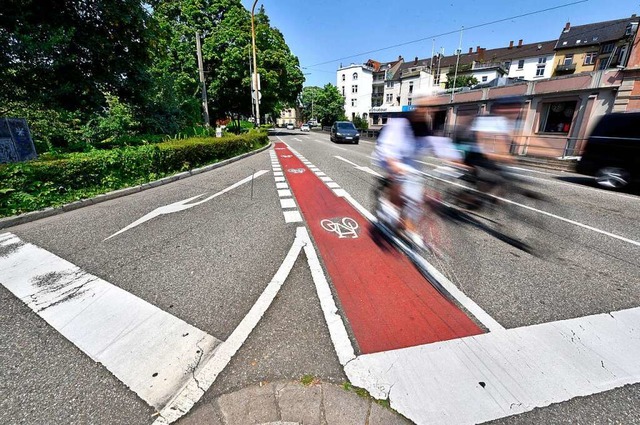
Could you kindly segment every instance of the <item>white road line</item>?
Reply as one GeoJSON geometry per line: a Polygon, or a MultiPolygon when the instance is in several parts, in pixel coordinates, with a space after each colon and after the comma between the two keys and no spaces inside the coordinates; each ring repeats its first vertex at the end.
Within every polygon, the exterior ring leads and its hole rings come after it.
{"type": "Polygon", "coordinates": [[[275,176],[277,177],[273,177],[275,178],[275,182],[285,182],[285,178],[282,176],[275,176]]]}
{"type": "Polygon", "coordinates": [[[336,158],[343,161],[348,163],[358,170],[366,172],[377,177],[383,177],[381,174],[375,171],[368,167],[363,166],[359,166],[359,165],[347,159],[340,156],[333,156],[336,158]]]}
{"type": "Polygon", "coordinates": [[[277,190],[279,198],[280,197],[291,197],[292,195],[290,190],[280,189],[278,190],[277,190]]]}
{"type": "Polygon", "coordinates": [[[323,313],[329,330],[330,336],[340,363],[344,366],[356,358],[355,353],[342,318],[337,313],[338,310],[330,288],[314,247],[306,228],[299,228],[302,240],[305,242],[304,248],[323,313]]]}
{"type": "Polygon", "coordinates": [[[287,223],[291,223],[302,222],[303,220],[302,216],[298,210],[293,210],[289,211],[283,211],[284,216],[286,224],[287,223]]]}
{"type": "Polygon", "coordinates": [[[328,182],[326,183],[329,188],[334,189],[340,188],[340,185],[336,184],[338,183],[332,182],[328,182]]]}
{"type": "Polygon", "coordinates": [[[376,398],[390,398],[390,406],[418,424],[476,424],[521,413],[581,396],[585,396],[640,382],[640,307],[627,310],[536,325],[420,346],[360,356],[346,365],[345,371],[351,383],[366,389],[376,398]]]}
{"type": "MultiPolygon", "coordinates": [[[[525,205],[497,196],[488,194],[489,196],[514,205],[557,219],[591,231],[605,235],[636,246],[640,246],[640,242],[629,239],[619,235],[615,234],[566,218],[541,210],[525,205]]],[[[477,192],[479,192],[478,190],[453,182],[448,181],[428,173],[422,173],[430,177],[447,183],[453,185],[477,192]]]]}
{"type": "Polygon", "coordinates": [[[276,188],[279,189],[288,189],[289,187],[287,183],[285,182],[277,182],[276,184],[276,188]]]}
{"type": "Polygon", "coordinates": [[[232,358],[244,343],[273,301],[289,274],[303,247],[309,244],[308,235],[305,239],[305,227],[299,227],[296,232],[296,237],[284,261],[272,279],[249,312],[228,338],[218,348],[213,357],[208,360],[196,375],[196,379],[192,379],[168,405],[160,413],[160,417],[152,424],[157,425],[167,425],[174,422],[187,413],[210,387],[232,358]]]}
{"type": "Polygon", "coordinates": [[[333,180],[329,177],[325,175],[325,176],[320,177],[320,179],[324,182],[329,182],[333,180]]]}
{"type": "Polygon", "coordinates": [[[290,208],[297,208],[294,199],[290,198],[286,198],[284,199],[280,199],[281,207],[281,208],[285,209],[290,208]]]}
{"type": "Polygon", "coordinates": [[[62,335],[74,344],[93,360],[102,364],[121,381],[147,403],[157,409],[162,409],[180,388],[192,379],[193,368],[209,359],[221,341],[174,316],[108,282],[86,272],[69,262],[37,246],[23,242],[15,236],[15,242],[8,253],[0,258],[1,281],[4,286],[62,335]]]}
{"type": "Polygon", "coordinates": [[[278,171],[273,173],[275,175],[273,176],[277,176],[279,177],[283,176],[283,172],[282,171],[278,171]]]}

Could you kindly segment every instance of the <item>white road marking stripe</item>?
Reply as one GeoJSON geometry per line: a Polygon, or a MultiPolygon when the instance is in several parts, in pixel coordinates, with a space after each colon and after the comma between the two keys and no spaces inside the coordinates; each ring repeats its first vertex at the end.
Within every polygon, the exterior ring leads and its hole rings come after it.
{"type": "Polygon", "coordinates": [[[327,175],[323,172],[319,171],[315,173],[317,176],[322,177],[327,175]]]}
{"type": "Polygon", "coordinates": [[[261,170],[248,177],[247,177],[223,190],[197,202],[188,203],[204,195],[202,194],[180,201],[160,207],[140,218],[119,231],[104,239],[105,241],[157,217],[186,210],[207,202],[244,184],[249,182],[269,171],[261,170]]]}
{"type": "Polygon", "coordinates": [[[296,210],[293,210],[289,211],[283,211],[284,216],[286,224],[287,223],[291,223],[302,222],[303,220],[301,214],[296,210]]]}
{"type": "MultiPolygon", "coordinates": [[[[580,227],[605,235],[636,246],[640,246],[640,242],[629,239],[585,224],[572,220],[538,209],[525,205],[497,196],[491,194],[487,194],[496,199],[536,212],[574,225],[580,227]]],[[[448,181],[428,173],[422,173],[430,177],[447,183],[453,185],[467,189],[475,192],[479,192],[478,190],[453,182],[448,181]]]]}
{"type": "Polygon", "coordinates": [[[340,185],[336,184],[338,183],[332,182],[328,182],[326,183],[329,188],[334,189],[340,188],[340,185]]]}
{"type": "Polygon", "coordinates": [[[276,184],[276,188],[279,189],[288,189],[288,184],[285,182],[277,182],[276,184]]]}
{"type": "Polygon", "coordinates": [[[195,327],[110,283],[88,273],[76,266],[37,246],[19,241],[12,251],[0,258],[0,267],[3,285],[50,325],[95,361],[103,365],[121,381],[151,406],[161,409],[180,388],[193,378],[191,371],[210,357],[220,341],[195,327]]]}
{"type": "Polygon", "coordinates": [[[287,198],[283,199],[280,199],[281,207],[282,208],[284,209],[289,208],[295,208],[297,207],[294,200],[291,198],[287,198]]]}
{"type": "Polygon", "coordinates": [[[392,407],[418,424],[475,424],[525,412],[580,396],[585,396],[640,382],[640,307],[628,310],[530,326],[420,346],[360,356],[346,365],[345,371],[351,383],[366,389],[376,398],[389,398],[392,407]]]}
{"type": "Polygon", "coordinates": [[[339,197],[344,197],[348,194],[347,193],[344,189],[338,188],[340,189],[333,189],[334,194],[339,197]]]}
{"type": "Polygon", "coordinates": [[[340,363],[344,366],[351,361],[355,359],[355,353],[342,319],[337,313],[337,308],[332,293],[312,242],[306,228],[299,228],[302,240],[304,241],[304,249],[321,306],[330,334],[330,336],[340,363]]]}
{"type": "Polygon", "coordinates": [[[282,171],[278,171],[273,173],[275,177],[276,176],[283,176],[283,172],[282,171]]]}
{"type": "Polygon", "coordinates": [[[296,237],[291,248],[279,269],[251,309],[227,340],[222,343],[216,351],[214,356],[208,360],[196,375],[196,379],[190,381],[180,392],[160,413],[160,417],[152,425],[167,425],[174,422],[187,413],[210,387],[218,376],[225,368],[235,354],[239,350],[271,304],[288,276],[304,245],[309,245],[308,237],[304,238],[304,227],[297,228],[296,237]]]}
{"type": "Polygon", "coordinates": [[[275,176],[274,179],[275,177],[275,182],[284,182],[285,180],[286,179],[282,176],[275,176]]]}
{"type": "Polygon", "coordinates": [[[333,180],[329,177],[325,175],[325,176],[319,178],[324,182],[329,182],[333,180]]]}
{"type": "Polygon", "coordinates": [[[348,163],[358,170],[366,172],[370,174],[378,177],[382,177],[382,175],[368,167],[363,166],[359,166],[359,165],[351,161],[340,156],[333,156],[336,158],[343,161],[348,163]]]}
{"type": "Polygon", "coordinates": [[[280,190],[277,190],[279,197],[291,197],[292,195],[290,190],[278,189],[280,190]]]}

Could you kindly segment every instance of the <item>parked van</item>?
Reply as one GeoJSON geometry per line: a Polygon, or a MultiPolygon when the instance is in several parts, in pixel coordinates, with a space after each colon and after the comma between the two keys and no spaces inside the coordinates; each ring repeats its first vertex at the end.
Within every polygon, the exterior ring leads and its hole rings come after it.
{"type": "Polygon", "coordinates": [[[581,158],[576,167],[577,173],[593,176],[600,187],[615,189],[621,189],[632,183],[640,180],[640,112],[627,112],[625,113],[613,113],[605,115],[599,121],[588,139],[581,158]]]}

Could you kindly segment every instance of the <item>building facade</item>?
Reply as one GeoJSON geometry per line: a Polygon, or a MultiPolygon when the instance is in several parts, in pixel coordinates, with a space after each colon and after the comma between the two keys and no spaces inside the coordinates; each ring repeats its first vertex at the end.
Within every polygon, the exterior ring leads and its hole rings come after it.
{"type": "Polygon", "coordinates": [[[345,114],[349,120],[353,120],[357,115],[362,118],[368,120],[372,100],[373,78],[374,69],[366,64],[352,64],[348,66],[339,68],[337,72],[337,87],[341,94],[345,99],[345,114]]]}
{"type": "Polygon", "coordinates": [[[284,127],[288,124],[293,124],[295,127],[297,124],[297,117],[295,108],[286,108],[281,111],[280,116],[276,120],[276,125],[279,127],[284,127]]]}

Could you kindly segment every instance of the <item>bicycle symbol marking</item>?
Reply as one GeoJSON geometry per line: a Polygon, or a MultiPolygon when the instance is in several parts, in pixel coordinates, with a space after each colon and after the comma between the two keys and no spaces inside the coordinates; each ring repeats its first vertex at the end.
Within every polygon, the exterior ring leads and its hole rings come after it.
{"type": "Polygon", "coordinates": [[[357,230],[359,227],[358,223],[353,219],[349,217],[342,217],[344,218],[323,219],[320,223],[323,229],[331,233],[335,233],[341,238],[358,238],[357,230]]]}
{"type": "Polygon", "coordinates": [[[290,169],[286,170],[290,173],[295,174],[301,174],[305,172],[305,169],[303,168],[296,168],[294,169],[290,169]]]}
{"type": "Polygon", "coordinates": [[[279,148],[275,148],[275,150],[285,150],[285,148],[281,148],[277,147],[279,148]]]}
{"type": "Polygon", "coordinates": [[[281,158],[292,158],[292,155],[281,155],[281,158]]]}

